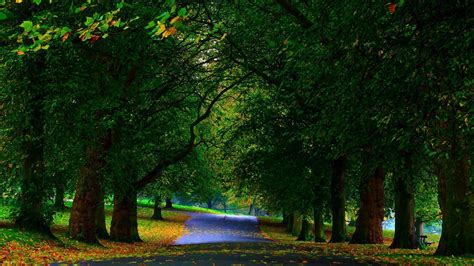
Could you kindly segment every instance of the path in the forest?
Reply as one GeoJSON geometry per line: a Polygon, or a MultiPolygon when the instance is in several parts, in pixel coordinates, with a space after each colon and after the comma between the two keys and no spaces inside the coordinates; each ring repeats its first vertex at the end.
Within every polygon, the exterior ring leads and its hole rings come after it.
{"type": "Polygon", "coordinates": [[[292,244],[276,243],[263,237],[260,231],[256,217],[246,216],[223,215],[196,213],[188,213],[191,217],[186,223],[188,233],[175,241],[175,245],[169,247],[162,251],[162,255],[150,257],[140,257],[120,258],[103,261],[87,261],[77,263],[81,265],[124,265],[128,264],[153,265],[266,265],[332,265],[336,264],[353,265],[358,265],[353,258],[338,256],[320,256],[318,251],[306,251],[292,244]]]}
{"type": "Polygon", "coordinates": [[[202,213],[188,213],[191,217],[186,223],[186,228],[188,229],[189,233],[176,240],[175,245],[201,244],[214,243],[227,243],[238,242],[242,243],[257,242],[271,242],[270,240],[266,239],[261,235],[257,218],[253,216],[231,215],[221,215],[202,213]]]}

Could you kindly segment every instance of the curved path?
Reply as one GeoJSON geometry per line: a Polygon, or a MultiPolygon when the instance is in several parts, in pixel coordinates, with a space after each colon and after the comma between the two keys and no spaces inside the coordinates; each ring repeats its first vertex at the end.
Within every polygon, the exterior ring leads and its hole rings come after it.
{"type": "Polygon", "coordinates": [[[271,242],[271,240],[266,239],[261,235],[257,219],[256,217],[250,216],[222,215],[199,213],[187,213],[192,217],[186,222],[186,226],[189,231],[189,233],[175,241],[175,245],[199,244],[216,243],[226,243],[239,242],[243,243],[256,242],[271,242]]]}

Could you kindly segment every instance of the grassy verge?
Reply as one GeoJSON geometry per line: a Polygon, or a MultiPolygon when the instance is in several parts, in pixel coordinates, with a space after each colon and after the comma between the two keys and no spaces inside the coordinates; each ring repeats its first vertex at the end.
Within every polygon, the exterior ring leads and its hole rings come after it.
{"type": "MultiPolygon", "coordinates": [[[[384,244],[376,245],[365,245],[342,243],[323,243],[301,242],[295,241],[296,237],[287,232],[285,227],[281,225],[281,220],[272,221],[271,219],[265,218],[266,219],[259,218],[261,232],[267,237],[279,243],[297,245],[296,249],[316,253],[321,256],[350,256],[361,262],[388,264],[421,264],[474,265],[474,256],[458,257],[442,257],[433,255],[437,246],[432,246],[425,250],[412,250],[390,249],[389,246],[393,237],[393,231],[384,231],[384,244]]],[[[329,225],[325,225],[326,229],[326,237],[328,241],[331,233],[329,225]]],[[[439,236],[429,235],[429,241],[439,241],[439,236]]],[[[348,227],[348,232],[351,233],[356,229],[353,227],[348,227]]]]}
{"type": "MultiPolygon", "coordinates": [[[[194,206],[190,206],[175,204],[173,204],[173,209],[175,210],[193,212],[203,213],[218,214],[233,214],[231,213],[226,213],[222,211],[211,209],[200,207],[194,206]]],[[[138,202],[138,206],[145,207],[153,208],[154,206],[154,202],[150,200],[146,199],[139,199],[138,202]]]]}
{"type": "MultiPolygon", "coordinates": [[[[67,237],[67,226],[69,218],[69,211],[62,212],[55,215],[52,229],[58,241],[45,238],[41,235],[28,232],[24,232],[17,229],[12,226],[11,222],[5,220],[5,213],[9,213],[7,207],[1,207],[0,212],[0,264],[3,262],[44,264],[54,262],[74,262],[93,259],[98,260],[111,258],[137,256],[148,256],[162,254],[164,248],[182,235],[186,233],[184,222],[189,218],[186,214],[166,211],[163,211],[164,221],[156,221],[149,218],[152,214],[152,209],[140,207],[138,211],[138,222],[139,232],[143,242],[130,244],[116,242],[105,240],[101,240],[102,246],[85,244],[77,241],[72,240],[67,237]]],[[[108,207],[106,219],[107,225],[110,225],[111,215],[111,211],[108,207]]]]}

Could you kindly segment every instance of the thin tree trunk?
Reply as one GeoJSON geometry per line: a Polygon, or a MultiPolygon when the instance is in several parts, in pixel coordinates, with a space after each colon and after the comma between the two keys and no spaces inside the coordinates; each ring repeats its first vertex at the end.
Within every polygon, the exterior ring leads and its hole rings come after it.
{"type": "Polygon", "coordinates": [[[366,179],[362,178],[360,186],[360,196],[361,206],[358,213],[358,217],[356,223],[356,229],[350,243],[359,244],[379,244],[383,243],[382,223],[384,215],[384,181],[385,173],[383,167],[379,167],[366,179]]]}
{"type": "Polygon", "coordinates": [[[129,243],[134,242],[140,242],[141,240],[138,233],[137,212],[137,193],[135,189],[130,189],[124,193],[118,192],[114,193],[114,205],[110,232],[110,236],[112,240],[116,241],[129,243]]]}
{"type": "Polygon", "coordinates": [[[212,200],[208,200],[207,203],[207,207],[208,209],[212,209],[213,208],[213,204],[212,200]]]}
{"type": "Polygon", "coordinates": [[[172,209],[173,207],[171,198],[168,197],[165,199],[166,203],[165,208],[168,209],[172,209]]]}
{"type": "Polygon", "coordinates": [[[65,193],[64,189],[64,185],[59,182],[56,182],[55,187],[55,197],[54,206],[55,210],[60,211],[61,211],[65,210],[64,197],[65,193]]]}
{"type": "Polygon", "coordinates": [[[156,220],[163,220],[162,214],[162,210],[161,205],[162,200],[160,196],[156,196],[155,198],[154,209],[153,215],[152,215],[151,219],[156,220]]]}
{"type": "Polygon", "coordinates": [[[288,213],[288,219],[286,229],[287,232],[292,232],[293,227],[294,223],[294,213],[290,213],[289,215],[288,213]]]}
{"type": "Polygon", "coordinates": [[[347,161],[347,157],[343,155],[332,162],[331,194],[332,227],[331,242],[335,243],[340,242],[344,242],[348,240],[346,225],[345,214],[345,206],[346,202],[345,191],[345,174],[347,161]]]}
{"type": "Polygon", "coordinates": [[[305,241],[309,240],[309,223],[307,218],[303,216],[301,224],[301,229],[299,235],[297,239],[297,241],[305,241]]]}
{"type": "Polygon", "coordinates": [[[418,247],[420,244],[421,235],[424,235],[424,222],[421,218],[417,217],[415,222],[415,226],[416,230],[415,229],[416,235],[416,240],[418,247]]]}
{"type": "Polygon", "coordinates": [[[325,232],[324,227],[322,211],[321,206],[315,206],[314,209],[314,241],[317,242],[326,242],[325,232]]]}

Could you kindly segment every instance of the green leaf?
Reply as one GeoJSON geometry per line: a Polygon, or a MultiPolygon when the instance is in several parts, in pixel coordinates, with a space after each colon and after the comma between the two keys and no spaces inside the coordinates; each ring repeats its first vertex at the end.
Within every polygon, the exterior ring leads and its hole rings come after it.
{"type": "Polygon", "coordinates": [[[85,25],[88,26],[92,25],[94,23],[94,19],[91,17],[86,17],[86,20],[85,25]]]}
{"type": "Polygon", "coordinates": [[[149,29],[154,27],[156,24],[154,21],[150,21],[146,27],[145,28],[145,29],[149,29]]]}
{"type": "Polygon", "coordinates": [[[122,1],[121,3],[117,3],[116,5],[117,9],[119,9],[123,8],[124,4],[122,1]]]}
{"type": "Polygon", "coordinates": [[[105,32],[107,31],[109,27],[107,23],[104,23],[106,24],[101,24],[103,25],[99,26],[100,31],[105,32]]]}
{"type": "Polygon", "coordinates": [[[400,0],[398,4],[399,7],[401,7],[405,4],[405,0],[400,0]]]}
{"type": "Polygon", "coordinates": [[[184,17],[185,16],[187,12],[186,8],[182,7],[184,8],[180,8],[178,12],[178,14],[180,17],[184,17]]]}
{"type": "Polygon", "coordinates": [[[36,5],[40,5],[42,1],[43,0],[33,0],[33,1],[36,5]]]}
{"type": "Polygon", "coordinates": [[[22,27],[23,28],[25,32],[30,32],[33,28],[33,22],[31,21],[24,21],[21,25],[20,23],[20,27],[22,27]]]}
{"type": "Polygon", "coordinates": [[[7,19],[7,15],[5,13],[1,12],[0,13],[0,20],[4,20],[7,19]]]}

